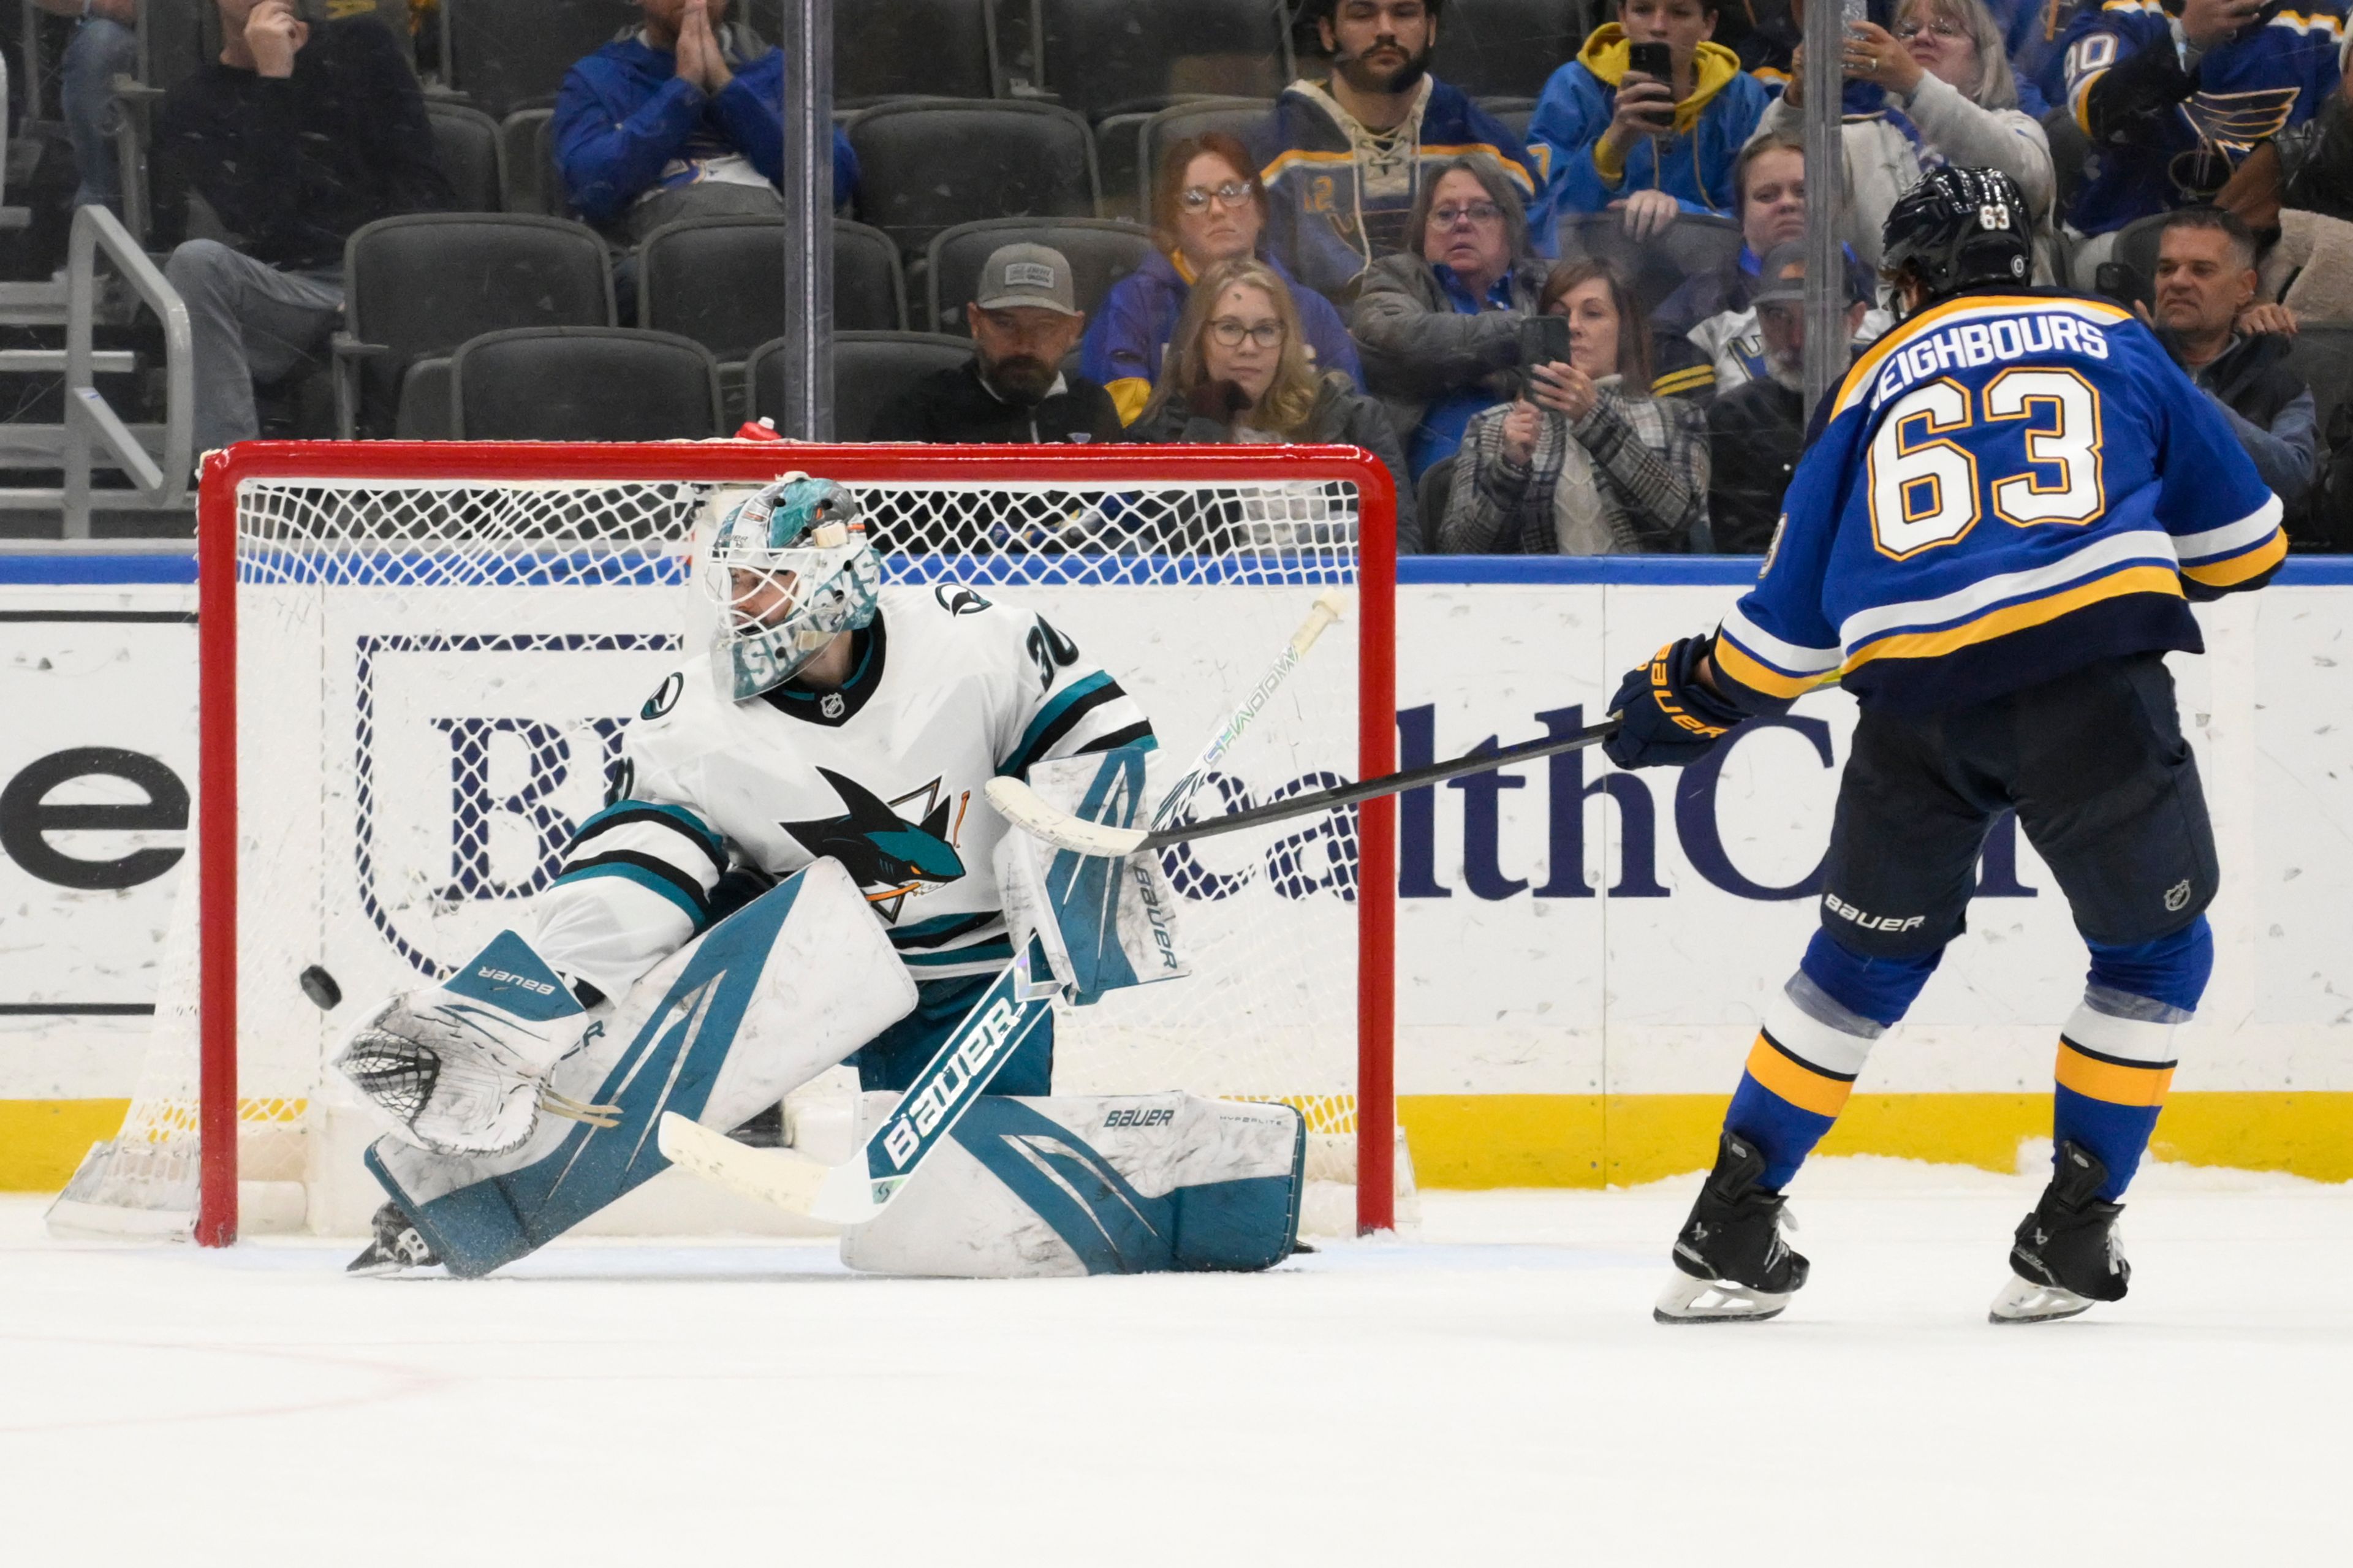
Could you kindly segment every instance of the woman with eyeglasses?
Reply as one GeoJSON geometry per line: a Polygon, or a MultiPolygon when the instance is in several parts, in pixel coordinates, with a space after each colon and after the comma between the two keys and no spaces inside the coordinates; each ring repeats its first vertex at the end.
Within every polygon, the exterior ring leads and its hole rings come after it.
{"type": "MultiPolygon", "coordinates": [[[[1244,146],[1232,135],[1214,132],[1174,143],[1161,161],[1154,184],[1152,216],[1158,250],[1115,285],[1090,321],[1082,347],[1082,374],[1109,389],[1123,422],[1132,426],[1150,399],[1167,342],[1198,275],[1219,261],[1259,256],[1267,217],[1267,193],[1244,146]]],[[[1277,261],[1262,257],[1294,290],[1308,352],[1319,368],[1345,373],[1360,392],[1365,387],[1357,353],[1337,310],[1320,294],[1300,289],[1277,261]]]]}
{"type": "MultiPolygon", "coordinates": [[[[1863,261],[1877,268],[1882,226],[1895,202],[1929,168],[1942,164],[2000,169],[2017,184],[2035,216],[2035,283],[2053,281],[2056,255],[2052,212],[2056,186],[2049,140],[2039,122],[2024,111],[2000,26],[1981,0],[1901,0],[1890,29],[1865,22],[1850,25],[1841,47],[1844,77],[1878,85],[1884,96],[1880,113],[1845,117],[1843,140],[1849,175],[1846,206],[1847,243],[1863,261]]],[[[1803,135],[1802,46],[1785,94],[1765,113],[1756,134],[1803,135]]]]}
{"type": "Polygon", "coordinates": [[[1648,330],[1640,302],[1626,279],[1607,263],[1589,260],[1559,264],[1542,287],[1541,310],[1569,321],[1569,360],[1528,366],[1525,394],[1472,419],[1452,468],[1444,514],[1431,526],[1437,551],[1443,553],[1614,554],[1712,552],[1706,501],[1711,476],[1705,416],[1678,397],[1652,395],[1648,330]]]}
{"type": "Polygon", "coordinates": [[[1368,387],[1382,401],[1405,447],[1408,468],[1416,479],[1453,452],[1472,416],[1510,395],[1518,357],[1517,322],[1534,312],[1550,262],[1534,253],[1517,194],[1488,160],[1466,157],[1451,161],[1424,184],[1409,220],[1419,251],[1382,257],[1361,276],[1349,325],[1363,353],[1368,387]]]}
{"type": "MultiPolygon", "coordinates": [[[[1332,443],[1361,447],[1383,462],[1396,480],[1398,551],[1409,554],[1421,550],[1412,493],[1394,433],[1380,405],[1356,390],[1345,375],[1315,368],[1305,351],[1298,300],[1309,291],[1293,289],[1269,264],[1246,256],[1214,264],[1194,286],[1167,347],[1161,378],[1148,407],[1130,429],[1131,438],[1145,442],[1218,443],[1332,443]]],[[[1301,538],[1268,536],[1267,543],[1307,542],[1301,538]]],[[[1282,520],[1251,518],[1250,522],[1275,525],[1282,520]]]]}

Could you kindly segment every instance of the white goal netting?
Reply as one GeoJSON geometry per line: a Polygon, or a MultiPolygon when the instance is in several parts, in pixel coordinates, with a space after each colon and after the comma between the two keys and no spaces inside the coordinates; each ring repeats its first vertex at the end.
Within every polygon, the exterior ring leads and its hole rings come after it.
{"type": "MultiPolygon", "coordinates": [[[[237,972],[235,1098],[247,1226],[354,1230],[376,1200],[356,1161],[373,1130],[322,1067],[363,1008],[461,963],[502,927],[531,930],[530,900],[551,882],[574,828],[605,802],[627,721],[669,671],[702,648],[707,615],[689,579],[696,527],[719,478],[596,482],[530,479],[245,479],[236,489],[237,972]],[[306,970],[330,976],[343,1001],[330,1012],[305,992],[306,970]]],[[[1066,479],[1041,456],[1037,479],[977,482],[934,476],[850,477],[892,584],[960,584],[1042,616],[1142,702],[1159,736],[1153,782],[1165,790],[1271,662],[1323,587],[1358,585],[1356,490],[1333,479],[1066,479]]],[[[1193,978],[1134,989],[1057,1017],[1056,1089],[1074,1093],[1172,1089],[1293,1101],[1306,1113],[1325,1174],[1346,1174],[1357,1107],[1357,853],[1353,813],[1314,817],[1168,851],[1193,978]]],[[[65,1208],[130,1210],[158,1234],[183,1233],[195,1201],[199,1106],[230,1092],[200,1073],[194,875],[169,943],[154,1041],[121,1137],[78,1176],[65,1208]]],[[[1360,663],[1354,625],[1343,623],[1293,675],[1193,805],[1197,816],[1242,809],[1357,777],[1360,663]]],[[[827,472],[817,454],[793,453],[788,465],[827,472]]]]}

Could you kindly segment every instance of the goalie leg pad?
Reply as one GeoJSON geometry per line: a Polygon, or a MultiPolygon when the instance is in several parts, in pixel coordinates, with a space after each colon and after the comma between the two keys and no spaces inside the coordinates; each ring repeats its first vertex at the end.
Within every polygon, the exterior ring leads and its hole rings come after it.
{"type": "Polygon", "coordinates": [[[545,1116],[522,1148],[495,1157],[441,1156],[387,1137],[370,1148],[365,1163],[456,1276],[475,1278],[529,1253],[668,1168],[652,1134],[661,1113],[671,1110],[708,1127],[730,1128],[833,1065],[914,1005],[914,986],[848,874],[835,862],[823,859],[761,897],[658,965],[588,1029],[581,1047],[554,1068],[550,1087],[573,1101],[615,1110],[596,1123],[545,1116]]]}
{"type": "MultiPolygon", "coordinates": [[[[849,1267],[885,1274],[998,1278],[1197,1270],[1257,1270],[1281,1261],[1295,1246],[1305,1146],[1303,1121],[1289,1105],[1218,1100],[1171,1092],[1136,1096],[1026,1098],[984,1096],[881,1216],[843,1235],[840,1256],[849,1267]]],[[[870,1124],[890,1110],[892,1097],[869,1096],[865,1108],[870,1124]]]]}

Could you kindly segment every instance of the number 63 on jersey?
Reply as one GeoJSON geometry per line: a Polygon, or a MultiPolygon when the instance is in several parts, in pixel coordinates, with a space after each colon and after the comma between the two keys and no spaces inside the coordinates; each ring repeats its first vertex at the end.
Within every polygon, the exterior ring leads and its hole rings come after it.
{"type": "Polygon", "coordinates": [[[2103,515],[2107,504],[2101,471],[2101,405],[2098,393],[2081,374],[2070,369],[2017,367],[1999,373],[1977,394],[1949,378],[1940,378],[1906,394],[1884,419],[1868,451],[1870,510],[1875,548],[1890,559],[1900,560],[1963,539],[1989,512],[2012,525],[2088,524],[2103,515]],[[2010,424],[2023,438],[2023,471],[1985,474],[1979,466],[1998,447],[1990,437],[2010,424]]]}

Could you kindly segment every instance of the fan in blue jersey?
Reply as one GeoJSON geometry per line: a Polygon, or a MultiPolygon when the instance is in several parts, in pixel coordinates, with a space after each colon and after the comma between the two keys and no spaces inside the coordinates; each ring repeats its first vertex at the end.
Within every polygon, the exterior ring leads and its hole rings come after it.
{"type": "Polygon", "coordinates": [[[1674,1247],[1675,1275],[1654,1314],[1662,1321],[1760,1319],[1780,1312],[1809,1268],[1780,1238],[1784,1188],[1842,1107],[1873,1043],[1903,1016],[1964,922],[1980,847],[1998,813],[2010,809],[2058,879],[2092,957],[2085,993],[2057,1044],[2053,1181],[2018,1230],[1995,1321],[2051,1320],[2123,1296],[2129,1276],[2113,1226],[2170,1083],[2178,1032],[2191,1018],[2211,968],[2216,855],[2195,763],[2179,730],[2165,652],[2202,650],[2189,600],[2261,586],[2285,554],[2281,511],[2221,415],[2130,313],[2100,300],[2021,287],[2031,268],[2028,208],[2008,176],[1980,168],[1934,170],[1899,201],[1885,223],[1884,267],[1907,318],[1864,353],[1820,410],[1760,579],[1715,632],[1673,643],[1629,676],[1612,702],[1623,722],[1607,751],[1621,767],[1696,762],[1736,726],[1835,678],[1862,709],[1837,805],[1815,937],[1761,1028],[1726,1118],[1716,1163],[1674,1247]]]}
{"type": "Polygon", "coordinates": [[[2065,216],[2081,234],[2100,235],[2157,212],[2211,200],[2241,160],[2264,141],[2319,112],[2338,83],[2344,33],[2343,7],[2333,0],[2291,5],[2271,0],[2108,0],[2083,8],[2069,29],[2063,58],[2067,108],[2095,150],[2085,180],[2065,216]]]}

